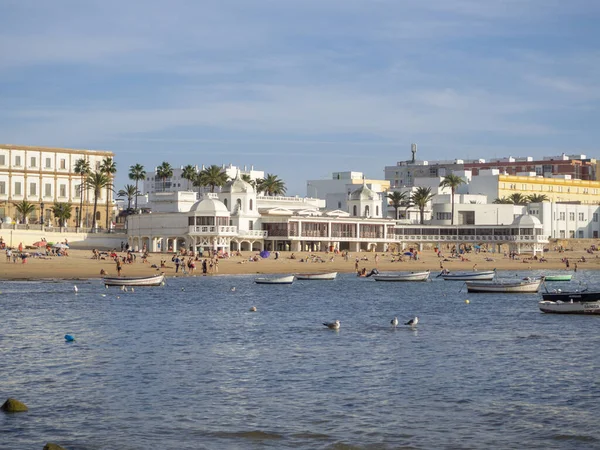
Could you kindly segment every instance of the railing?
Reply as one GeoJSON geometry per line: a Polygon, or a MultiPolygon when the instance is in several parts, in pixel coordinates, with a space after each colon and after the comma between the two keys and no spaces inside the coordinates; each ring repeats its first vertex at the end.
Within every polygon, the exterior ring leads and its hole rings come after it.
{"type": "Polygon", "coordinates": [[[237,235],[237,226],[221,226],[209,225],[207,226],[189,226],[189,233],[196,235],[237,235]]]}
{"type": "Polygon", "coordinates": [[[248,237],[265,238],[269,235],[267,231],[259,230],[241,230],[238,232],[238,236],[243,237],[248,237]]]}

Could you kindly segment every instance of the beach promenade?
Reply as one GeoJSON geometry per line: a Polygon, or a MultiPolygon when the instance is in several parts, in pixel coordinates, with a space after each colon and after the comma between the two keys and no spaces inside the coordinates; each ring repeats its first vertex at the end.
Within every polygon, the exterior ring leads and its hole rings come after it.
{"type": "MultiPolygon", "coordinates": [[[[574,246],[572,250],[562,252],[551,250],[543,254],[545,262],[528,258],[525,254],[512,259],[502,253],[467,253],[463,258],[452,258],[444,254],[441,258],[431,249],[419,253],[419,259],[415,260],[403,255],[403,261],[397,261],[398,256],[390,253],[350,253],[347,259],[341,254],[318,252],[298,252],[294,254],[295,259],[291,259],[292,252],[280,252],[277,261],[273,251],[268,259],[258,257],[258,261],[249,261],[259,253],[255,252],[242,252],[241,256],[219,259],[218,272],[213,271],[207,275],[243,274],[295,273],[328,271],[347,272],[356,272],[357,260],[359,269],[365,268],[368,272],[375,268],[382,272],[390,271],[395,272],[404,271],[431,270],[433,276],[441,270],[440,265],[452,272],[478,270],[509,270],[513,271],[544,270],[551,271],[600,270],[600,252],[589,253],[583,248],[574,246]],[[564,258],[569,259],[569,267],[567,270],[564,258]]],[[[20,258],[9,262],[3,253],[0,254],[0,278],[7,280],[74,279],[101,278],[103,270],[107,275],[117,276],[116,264],[108,255],[103,259],[92,259],[92,251],[69,249],[69,256],[51,256],[43,258],[29,257],[24,264],[20,258]]],[[[146,262],[142,262],[142,257],[138,252],[135,263],[123,264],[122,276],[145,276],[162,271],[168,276],[203,276],[201,262],[197,260],[195,272],[176,272],[172,254],[150,254],[146,262]],[[161,268],[161,260],[165,261],[165,266],[161,268]]],[[[125,256],[126,252],[116,252],[120,257],[125,256]]]]}

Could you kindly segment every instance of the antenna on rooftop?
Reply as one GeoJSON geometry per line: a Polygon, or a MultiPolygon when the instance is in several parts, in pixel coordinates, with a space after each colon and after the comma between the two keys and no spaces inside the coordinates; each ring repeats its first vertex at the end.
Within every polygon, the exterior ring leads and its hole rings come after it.
{"type": "Polygon", "coordinates": [[[411,163],[415,163],[416,161],[417,145],[416,143],[412,143],[411,146],[412,158],[411,163]]]}

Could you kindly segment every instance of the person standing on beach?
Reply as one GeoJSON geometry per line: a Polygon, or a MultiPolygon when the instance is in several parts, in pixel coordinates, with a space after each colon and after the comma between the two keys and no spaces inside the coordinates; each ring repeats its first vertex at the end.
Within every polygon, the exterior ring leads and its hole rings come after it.
{"type": "Polygon", "coordinates": [[[118,259],[117,257],[116,262],[116,266],[118,277],[121,277],[122,267],[122,263],[119,257],[118,259]]]}

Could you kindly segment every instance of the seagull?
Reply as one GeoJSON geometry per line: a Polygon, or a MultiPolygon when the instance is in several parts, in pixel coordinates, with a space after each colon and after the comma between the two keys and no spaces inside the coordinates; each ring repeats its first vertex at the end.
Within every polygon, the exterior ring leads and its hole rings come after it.
{"type": "Polygon", "coordinates": [[[131,292],[134,292],[134,287],[131,287],[131,292]]]}
{"type": "Polygon", "coordinates": [[[399,318],[395,317],[390,321],[392,322],[390,322],[393,327],[396,327],[397,326],[399,322],[398,323],[398,319],[399,318]]]}
{"type": "Polygon", "coordinates": [[[322,324],[330,329],[337,330],[340,328],[340,321],[338,320],[333,321],[335,322],[330,322],[324,323],[322,324]]]}
{"type": "Polygon", "coordinates": [[[409,320],[409,321],[404,324],[409,326],[414,327],[418,324],[418,317],[415,316],[414,318],[409,320]]]}
{"type": "Polygon", "coordinates": [[[231,287],[230,290],[231,292],[235,292],[236,291],[236,287],[231,287]]]}
{"type": "Polygon", "coordinates": [[[78,288],[75,284],[73,288],[73,289],[76,294],[78,292],[78,288]]]}
{"type": "Polygon", "coordinates": [[[250,309],[251,312],[256,312],[257,310],[256,306],[252,306],[250,309]]]}

